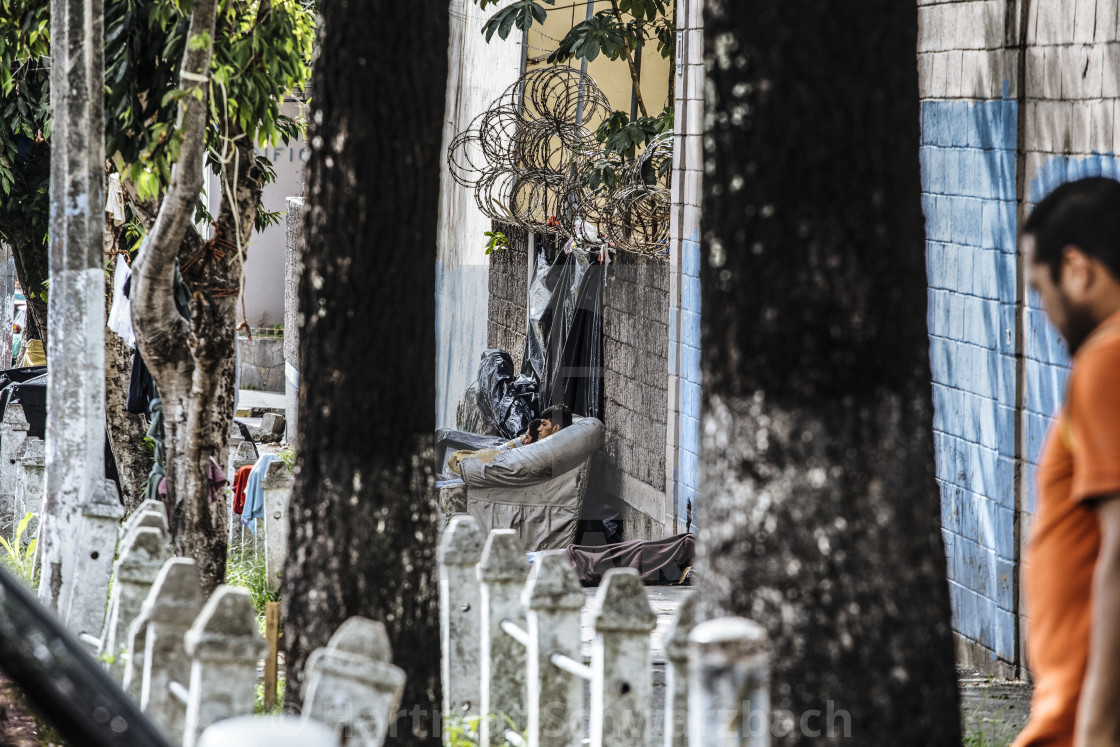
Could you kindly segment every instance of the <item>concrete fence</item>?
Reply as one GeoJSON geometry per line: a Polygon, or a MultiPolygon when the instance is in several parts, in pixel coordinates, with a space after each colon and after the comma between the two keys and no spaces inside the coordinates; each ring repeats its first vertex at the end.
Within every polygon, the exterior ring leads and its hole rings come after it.
{"type": "Polygon", "coordinates": [[[382,623],[354,616],[338,629],[326,647],[313,652],[307,661],[303,716],[240,718],[253,715],[259,664],[267,648],[259,630],[248,590],[223,585],[205,600],[193,559],[172,556],[163,505],[154,501],[143,504],[121,528],[120,551],[103,636],[80,636],[103,658],[109,670],[173,744],[191,747],[208,744],[269,745],[360,745],[368,747],[383,745],[406,682],[404,672],[392,664],[387,634],[382,623]]]}
{"type": "MultiPolygon", "coordinates": [[[[593,747],[650,745],[653,681],[650,638],[657,621],[637,571],[622,567],[607,572],[589,610],[594,632],[590,661],[581,657],[581,621],[586,595],[563,551],[541,552],[531,567],[514,530],[492,530],[487,538],[472,517],[458,516],[446,527],[439,549],[443,700],[444,718],[478,724],[479,743],[484,747],[504,744],[557,747],[590,743],[593,747]]],[[[665,641],[667,682],[664,710],[664,746],[769,745],[769,730],[752,733],[743,709],[768,714],[768,658],[764,631],[754,623],[735,617],[694,624],[694,601],[691,597],[680,611],[665,641]]]]}

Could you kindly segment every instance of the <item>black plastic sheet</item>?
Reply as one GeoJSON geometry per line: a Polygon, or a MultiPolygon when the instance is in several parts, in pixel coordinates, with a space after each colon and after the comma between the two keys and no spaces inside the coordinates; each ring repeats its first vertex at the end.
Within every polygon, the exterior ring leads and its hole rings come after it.
{"type": "Polygon", "coordinates": [[[526,431],[530,422],[539,412],[535,405],[537,400],[538,382],[532,376],[524,375],[514,376],[512,359],[505,350],[488,349],[482,353],[477,382],[477,403],[482,416],[506,439],[512,438],[526,431]]]}
{"type": "Polygon", "coordinates": [[[534,376],[540,383],[538,412],[553,404],[567,404],[576,415],[602,418],[602,297],[603,267],[598,261],[598,252],[562,251],[551,265],[540,255],[530,291],[530,311],[522,374],[534,376]]]}

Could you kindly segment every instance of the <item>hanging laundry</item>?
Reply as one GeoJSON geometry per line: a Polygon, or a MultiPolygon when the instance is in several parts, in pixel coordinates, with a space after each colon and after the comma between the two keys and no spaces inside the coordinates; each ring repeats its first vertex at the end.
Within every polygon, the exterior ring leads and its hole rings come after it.
{"type": "Polygon", "coordinates": [[[233,494],[233,511],[239,515],[243,513],[245,502],[245,496],[248,478],[252,470],[254,465],[244,465],[236,471],[232,486],[233,494]]]}
{"type": "Polygon", "coordinates": [[[124,222],[126,217],[123,190],[120,184],[120,176],[117,172],[108,176],[105,198],[105,211],[112,219],[114,224],[118,226],[124,222]]]}
{"type": "Polygon", "coordinates": [[[114,273],[113,298],[107,321],[107,327],[116,333],[132,347],[136,347],[131,321],[130,300],[124,291],[124,286],[130,279],[131,271],[122,255],[118,254],[116,258],[116,265],[114,273]]]}
{"type": "Polygon", "coordinates": [[[210,457],[208,471],[208,499],[211,504],[221,500],[223,496],[223,488],[228,484],[228,480],[214,457],[210,457]]]}
{"type": "Polygon", "coordinates": [[[157,396],[154,380],[142,359],[139,350],[134,350],[132,356],[132,365],[127,393],[126,410],[133,414],[143,414],[147,412],[151,403],[157,396]]]}
{"type": "Polygon", "coordinates": [[[242,524],[248,526],[255,534],[256,528],[256,519],[264,517],[263,488],[261,484],[269,464],[280,459],[274,454],[264,454],[257,462],[252,469],[247,480],[245,495],[245,502],[242,513],[241,520],[242,524]]]}

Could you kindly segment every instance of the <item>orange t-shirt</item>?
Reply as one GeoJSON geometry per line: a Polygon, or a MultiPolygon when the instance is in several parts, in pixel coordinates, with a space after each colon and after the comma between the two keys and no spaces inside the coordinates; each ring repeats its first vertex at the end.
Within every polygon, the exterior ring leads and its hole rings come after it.
{"type": "Polygon", "coordinates": [[[1038,516],[1027,554],[1024,582],[1029,621],[1027,641],[1028,663],[1035,679],[1030,721],[1013,747],[1055,747],[1072,745],[1077,708],[1089,656],[1092,580],[1100,544],[1100,527],[1092,499],[1120,492],[1120,312],[1106,319],[1085,342],[1073,360],[1065,407],[1048,432],[1038,470],[1038,516]]]}

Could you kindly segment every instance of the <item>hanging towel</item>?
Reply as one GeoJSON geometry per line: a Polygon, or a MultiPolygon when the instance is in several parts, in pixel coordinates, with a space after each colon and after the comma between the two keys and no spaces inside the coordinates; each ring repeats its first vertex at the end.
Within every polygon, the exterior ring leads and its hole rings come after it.
{"type": "Polygon", "coordinates": [[[259,458],[256,464],[252,469],[247,480],[245,495],[245,502],[240,522],[248,527],[255,533],[256,519],[264,517],[263,489],[261,483],[269,464],[280,459],[275,454],[265,454],[259,458]]]}
{"type": "Polygon", "coordinates": [[[120,184],[120,175],[116,173],[108,175],[105,198],[105,211],[112,219],[114,224],[118,226],[122,224],[126,218],[124,201],[123,190],[120,184]]]}
{"type": "Polygon", "coordinates": [[[228,480],[214,457],[210,457],[209,461],[208,478],[208,499],[211,504],[220,500],[223,496],[223,488],[228,484],[228,480]]]}
{"type": "Polygon", "coordinates": [[[245,502],[245,495],[248,478],[253,468],[253,465],[246,465],[241,467],[236,471],[232,486],[233,492],[233,511],[239,515],[243,513],[245,502]]]}
{"type": "Polygon", "coordinates": [[[113,298],[107,321],[107,327],[118,334],[132,347],[136,348],[131,321],[130,301],[123,288],[130,275],[130,270],[122,255],[117,254],[113,286],[113,298]]]}

